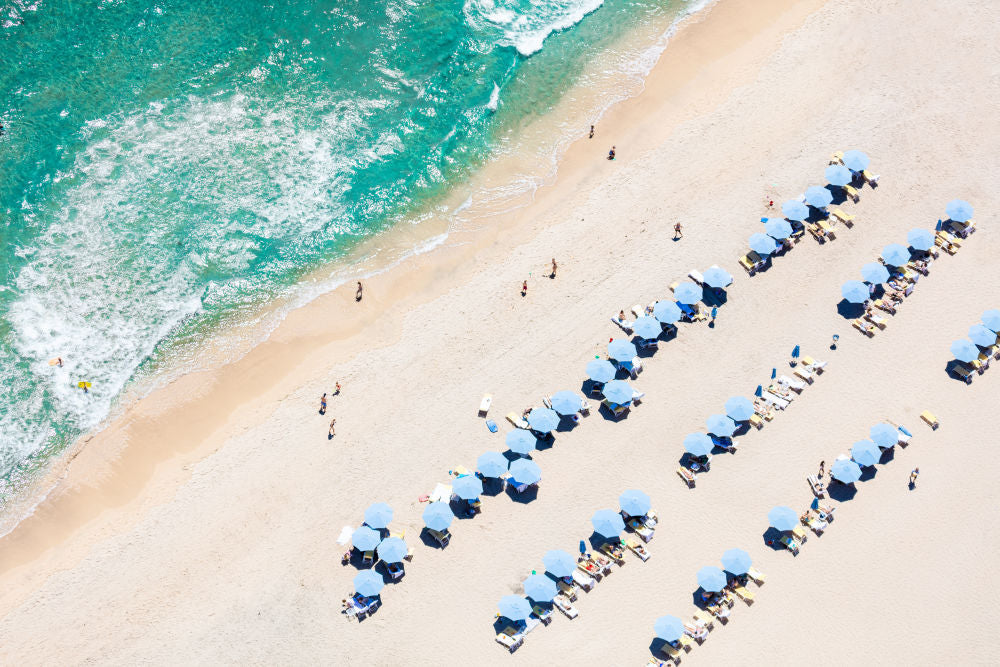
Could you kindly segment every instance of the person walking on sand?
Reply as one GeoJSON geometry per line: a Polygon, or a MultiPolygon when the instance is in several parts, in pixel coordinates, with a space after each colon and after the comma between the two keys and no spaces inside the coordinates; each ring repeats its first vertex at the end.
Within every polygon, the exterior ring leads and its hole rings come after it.
{"type": "Polygon", "coordinates": [[[319,412],[321,415],[325,414],[327,407],[327,395],[325,391],[321,397],[320,409],[319,412]]]}
{"type": "Polygon", "coordinates": [[[550,276],[553,280],[556,276],[557,268],[557,263],[555,258],[553,258],[552,261],[552,270],[550,276]]]}
{"type": "Polygon", "coordinates": [[[674,235],[673,239],[676,240],[683,237],[682,228],[681,223],[677,222],[674,226],[674,235]]]}
{"type": "Polygon", "coordinates": [[[335,418],[331,420],[328,434],[328,438],[332,438],[335,434],[335,426],[336,420],[335,418]]]}
{"type": "Polygon", "coordinates": [[[915,487],[917,479],[919,475],[919,468],[914,468],[910,475],[909,482],[909,486],[911,489],[915,487]]]}
{"type": "Polygon", "coordinates": [[[595,127],[592,123],[592,125],[590,125],[590,129],[589,138],[593,138],[595,134],[595,127]]]}
{"type": "Polygon", "coordinates": [[[363,292],[362,283],[359,281],[357,282],[356,301],[359,302],[362,300],[362,296],[363,292]]]}
{"type": "Polygon", "coordinates": [[[528,288],[527,280],[524,280],[522,284],[521,293],[522,297],[526,296],[526,295],[528,288]]]}
{"type": "Polygon", "coordinates": [[[616,147],[612,146],[609,152],[607,160],[615,160],[616,151],[616,147]]]}
{"type": "Polygon", "coordinates": [[[718,308],[717,307],[713,307],[711,311],[711,324],[713,324],[714,326],[717,316],[718,312],[718,308]]]}
{"type": "Polygon", "coordinates": [[[339,381],[335,383],[335,389],[333,393],[335,396],[340,394],[341,392],[341,386],[339,382],[339,381]]]}

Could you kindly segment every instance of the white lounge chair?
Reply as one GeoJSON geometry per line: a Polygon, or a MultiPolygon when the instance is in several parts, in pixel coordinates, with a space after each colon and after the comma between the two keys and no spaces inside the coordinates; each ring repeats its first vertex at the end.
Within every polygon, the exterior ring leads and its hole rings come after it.
{"type": "Polygon", "coordinates": [[[492,394],[485,394],[482,399],[479,408],[479,415],[486,415],[491,407],[492,401],[492,394]]]}
{"type": "Polygon", "coordinates": [[[704,285],[704,280],[703,276],[700,272],[695,269],[691,269],[688,275],[693,281],[699,285],[704,285]]]}
{"type": "Polygon", "coordinates": [[[578,610],[571,604],[570,600],[562,595],[557,595],[553,601],[553,605],[569,618],[574,620],[578,615],[578,610]]]}
{"type": "Polygon", "coordinates": [[[589,591],[593,589],[596,583],[595,579],[579,570],[575,570],[572,575],[573,582],[582,589],[586,591],[589,591]]]}
{"type": "Polygon", "coordinates": [[[797,392],[803,391],[806,387],[806,383],[802,381],[791,378],[786,375],[782,375],[777,378],[779,384],[784,385],[797,392]]]}

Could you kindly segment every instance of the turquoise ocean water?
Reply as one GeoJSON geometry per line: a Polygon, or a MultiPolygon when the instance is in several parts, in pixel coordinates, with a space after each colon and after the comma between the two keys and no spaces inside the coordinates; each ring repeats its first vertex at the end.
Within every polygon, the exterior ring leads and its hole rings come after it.
{"type": "Polygon", "coordinates": [[[101,423],[130,384],[167,366],[171,352],[223,328],[229,320],[289,294],[305,274],[342,257],[360,242],[405,221],[480,169],[518,127],[550,110],[610,46],[641,25],[668,20],[687,6],[678,0],[533,0],[350,1],[276,0],[268,4],[231,0],[51,0],[0,4],[0,119],[6,130],[0,145],[0,505],[81,433],[101,423]],[[89,394],[75,388],[80,379],[93,383],[89,394]],[[65,363],[60,369],[47,362],[58,355],[65,363]]]}

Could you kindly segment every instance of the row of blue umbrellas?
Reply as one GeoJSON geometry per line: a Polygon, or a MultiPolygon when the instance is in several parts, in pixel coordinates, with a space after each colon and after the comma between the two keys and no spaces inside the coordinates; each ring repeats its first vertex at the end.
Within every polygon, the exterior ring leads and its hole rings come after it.
{"type": "MultiPolygon", "coordinates": [[[[851,303],[863,303],[869,298],[870,292],[869,287],[864,283],[879,284],[889,281],[890,273],[885,265],[897,267],[904,266],[911,258],[910,248],[894,242],[884,247],[880,255],[886,265],[875,262],[865,264],[860,271],[864,282],[855,280],[847,281],[842,285],[841,292],[844,299],[851,303]]],[[[907,243],[914,249],[924,251],[931,249],[935,245],[934,235],[929,229],[915,228],[907,234],[907,243]]]]}
{"type": "Polygon", "coordinates": [[[1000,333],[1000,309],[991,309],[984,312],[981,317],[982,323],[972,325],[968,332],[969,339],[957,340],[951,344],[950,350],[955,359],[964,363],[969,363],[979,358],[980,354],[979,346],[988,348],[997,342],[998,333],[1000,333]]]}
{"type": "MultiPolygon", "coordinates": [[[[508,464],[508,459],[498,452],[486,452],[477,459],[477,471],[485,477],[498,478],[508,472],[516,484],[534,484],[541,480],[541,470],[537,463],[529,459],[519,459],[508,464]]],[[[512,444],[512,434],[525,433],[529,438],[534,439],[529,432],[519,429],[510,433],[507,440],[508,444],[515,452],[514,447],[523,448],[520,444],[512,444]]],[[[454,491],[460,484],[474,484],[470,482],[460,482],[467,477],[459,477],[453,486],[454,491]]],[[[515,436],[520,443],[526,436],[515,436]]],[[[481,482],[478,487],[481,493],[481,482]]]]}
{"type": "Polygon", "coordinates": [[[695,457],[706,456],[712,451],[714,444],[710,434],[720,437],[731,437],[737,429],[737,422],[747,421],[754,413],[754,404],[748,399],[741,396],[735,396],[727,400],[725,404],[725,414],[711,414],[706,421],[707,433],[693,433],[686,436],[683,443],[686,451],[695,457]]]}
{"type": "MultiPolygon", "coordinates": [[[[741,549],[728,549],[721,558],[724,570],[714,566],[702,567],[697,574],[697,579],[699,586],[708,592],[719,592],[724,589],[728,582],[727,572],[737,575],[742,575],[747,573],[752,565],[752,560],[747,552],[741,549]]],[[[657,637],[668,642],[676,642],[685,632],[684,621],[674,616],[667,615],[657,619],[654,624],[654,632],[657,637]]]]}

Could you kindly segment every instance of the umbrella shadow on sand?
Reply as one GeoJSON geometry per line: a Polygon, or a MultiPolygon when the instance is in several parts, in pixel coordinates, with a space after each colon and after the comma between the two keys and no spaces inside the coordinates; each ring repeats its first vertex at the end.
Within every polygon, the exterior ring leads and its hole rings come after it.
{"type": "Polygon", "coordinates": [[[773,527],[768,527],[762,535],[762,539],[766,546],[770,547],[773,551],[783,551],[787,548],[778,541],[785,534],[773,527]]]}
{"type": "Polygon", "coordinates": [[[851,500],[856,496],[857,492],[856,484],[845,484],[832,479],[826,490],[830,498],[839,502],[845,502],[851,500]]]}
{"type": "Polygon", "coordinates": [[[971,375],[967,381],[958,371],[958,367],[963,364],[955,358],[946,363],[944,370],[949,377],[953,379],[964,383],[971,384],[971,375]]]}
{"type": "Polygon", "coordinates": [[[606,405],[602,402],[599,408],[599,412],[605,420],[613,422],[618,422],[623,420],[627,417],[631,410],[630,408],[617,415],[606,405]]]}
{"type": "Polygon", "coordinates": [[[878,473],[876,466],[862,466],[861,469],[861,476],[858,481],[866,482],[876,477],[878,473]]]}
{"type": "Polygon", "coordinates": [[[493,477],[482,477],[483,485],[483,495],[491,497],[495,497],[504,491],[504,483],[501,479],[493,477]]]}
{"type": "Polygon", "coordinates": [[[530,503],[536,499],[538,495],[538,485],[536,484],[529,485],[524,491],[518,492],[513,483],[508,483],[506,489],[506,493],[511,500],[517,503],[526,504],[530,503]]]}
{"type": "Polygon", "coordinates": [[[844,319],[851,320],[859,318],[864,314],[865,310],[864,304],[860,304],[852,303],[845,299],[842,299],[837,305],[837,311],[844,319]]]}

